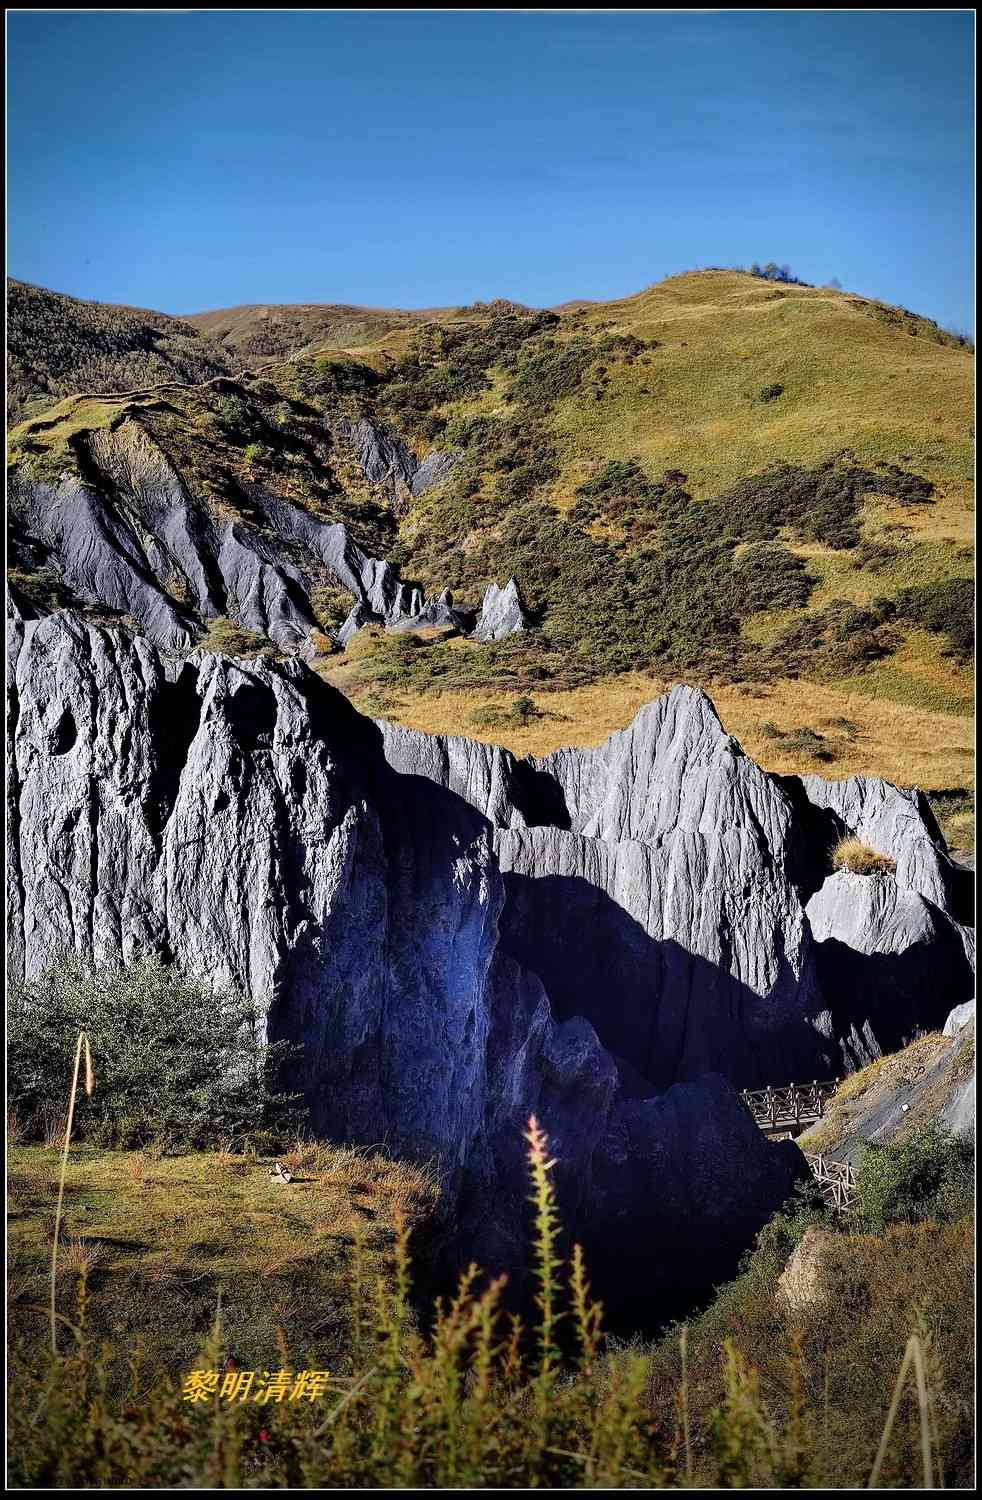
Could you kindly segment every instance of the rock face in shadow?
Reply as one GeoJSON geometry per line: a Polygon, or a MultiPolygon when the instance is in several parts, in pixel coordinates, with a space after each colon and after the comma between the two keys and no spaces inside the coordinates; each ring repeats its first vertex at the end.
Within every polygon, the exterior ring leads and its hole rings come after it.
{"type": "MultiPolygon", "coordinates": [[[[10,623],[9,950],[13,974],[37,974],[65,949],[105,964],[155,952],[212,981],[244,988],[265,1013],[269,1034],[303,1041],[300,1077],[317,1130],[440,1162],[460,1230],[455,1249],[491,1265],[519,1266],[527,1227],[521,1126],[534,1110],[552,1138],[565,1224],[588,1245],[607,1294],[645,1284],[658,1307],[717,1280],[803,1170],[797,1147],[763,1139],[733,1087],[838,1068],[853,1030],[875,1036],[880,1020],[857,990],[854,1014],[827,993],[797,874],[815,860],[791,794],[741,754],[702,693],[676,688],[601,747],[521,762],[495,747],[416,734],[369,722],[297,660],[278,666],[201,654],[169,660],[147,643],[64,614],[10,623]]],[[[936,905],[930,948],[953,924],[936,905]]]]}

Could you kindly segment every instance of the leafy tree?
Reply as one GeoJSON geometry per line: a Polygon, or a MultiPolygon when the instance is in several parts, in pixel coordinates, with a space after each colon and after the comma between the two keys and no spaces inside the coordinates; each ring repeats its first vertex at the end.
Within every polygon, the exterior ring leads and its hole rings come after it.
{"type": "Polygon", "coordinates": [[[949,1134],[932,1125],[919,1130],[903,1142],[880,1145],[872,1143],[866,1147],[857,1175],[855,1222],[868,1232],[880,1233],[889,1223],[954,1222],[971,1214],[974,1197],[974,1143],[949,1134]]]}
{"type": "Polygon", "coordinates": [[[277,1091],[277,1077],[298,1048],[288,1043],[265,1044],[260,1036],[260,1021],[250,1001],[228,989],[215,990],[152,959],[125,968],[93,970],[72,957],[37,978],[12,988],[8,1037],[8,1088],[10,1100],[28,1135],[41,1135],[47,1121],[65,1107],[73,1050],[80,1027],[87,1026],[97,1081],[91,1099],[83,1095],[77,1107],[78,1132],[94,1142],[116,1146],[140,1146],[156,1140],[172,1149],[201,1149],[267,1131],[284,1132],[299,1123],[298,1096],[277,1091]]]}

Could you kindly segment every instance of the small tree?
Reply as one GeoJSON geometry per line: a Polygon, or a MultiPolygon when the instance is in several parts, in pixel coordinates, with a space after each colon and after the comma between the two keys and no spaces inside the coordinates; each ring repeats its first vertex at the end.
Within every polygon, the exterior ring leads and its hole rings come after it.
{"type": "Polygon", "coordinates": [[[64,1100],[72,1051],[81,1027],[86,1027],[99,1081],[93,1095],[79,1103],[78,1133],[99,1144],[132,1148],[155,1141],[174,1149],[208,1148],[261,1132],[295,1130],[300,1120],[299,1096],[277,1091],[277,1078],[297,1048],[288,1043],[265,1044],[259,1036],[259,1020],[252,1002],[228,989],[214,990],[154,960],[144,960],[126,968],[94,970],[71,958],[28,983],[11,988],[8,1039],[8,1092],[28,1135],[41,1136],[53,1101],[64,1100]]]}
{"type": "Polygon", "coordinates": [[[512,717],[525,727],[531,720],[540,716],[540,712],[534,701],[530,697],[524,696],[513,701],[511,709],[512,717]]]}

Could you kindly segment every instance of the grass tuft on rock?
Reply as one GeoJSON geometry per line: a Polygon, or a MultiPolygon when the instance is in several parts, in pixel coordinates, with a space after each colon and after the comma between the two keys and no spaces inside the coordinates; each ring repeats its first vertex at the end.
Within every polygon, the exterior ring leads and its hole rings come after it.
{"type": "Polygon", "coordinates": [[[854,835],[840,839],[832,853],[832,862],[834,870],[867,876],[895,874],[896,862],[887,856],[877,853],[854,835]]]}

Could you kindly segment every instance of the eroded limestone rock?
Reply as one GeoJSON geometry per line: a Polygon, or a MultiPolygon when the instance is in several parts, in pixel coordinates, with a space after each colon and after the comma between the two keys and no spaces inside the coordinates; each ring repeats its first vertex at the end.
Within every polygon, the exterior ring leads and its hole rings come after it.
{"type": "Polygon", "coordinates": [[[638,1275],[656,1296],[716,1277],[793,1185],[802,1163],[794,1145],[766,1142],[719,1068],[733,1076],[754,1048],[730,1054],[710,1036],[769,1038],[786,1004],[778,1032],[811,1031],[806,923],[789,890],[767,872],[777,857],[767,843],[793,816],[780,795],[766,805],[768,781],[717,729],[707,700],[681,691],[648,709],[618,748],[587,752],[575,775],[568,755],[525,764],[489,747],[381,731],[303,666],[194,655],[183,662],[161,656],[149,643],[63,614],[10,624],[9,933],[12,972],[35,975],[66,950],[105,965],[156,952],[209,980],[246,989],[266,1016],[269,1033],[304,1042],[303,1086],[317,1130],[440,1162],[463,1234],[458,1248],[493,1264],[518,1265],[526,1233],[522,1125],[534,1110],[554,1142],[564,1216],[616,1287],[642,1244],[638,1275]],[[578,892],[596,880],[597,913],[573,906],[576,921],[596,920],[598,944],[611,963],[601,994],[578,1004],[555,954],[534,951],[542,908],[516,882],[547,890],[566,857],[574,859],[578,892]],[[622,1030],[628,1019],[622,921],[654,920],[657,883],[700,875],[700,900],[665,896],[673,943],[692,950],[667,959],[663,939],[645,934],[639,958],[661,982],[645,993],[637,1053],[658,1079],[625,1088],[619,1061],[604,1043],[605,1005],[616,1005],[622,1030]],[[742,873],[712,908],[708,888],[723,872],[706,802],[717,778],[735,819],[758,797],[756,828],[720,831],[742,873]],[[756,891],[760,932],[784,947],[776,960],[708,932],[714,909],[734,922],[756,891]],[[768,989],[734,1010],[734,984],[768,989]],[[647,791],[616,787],[628,769],[647,791]]]}

